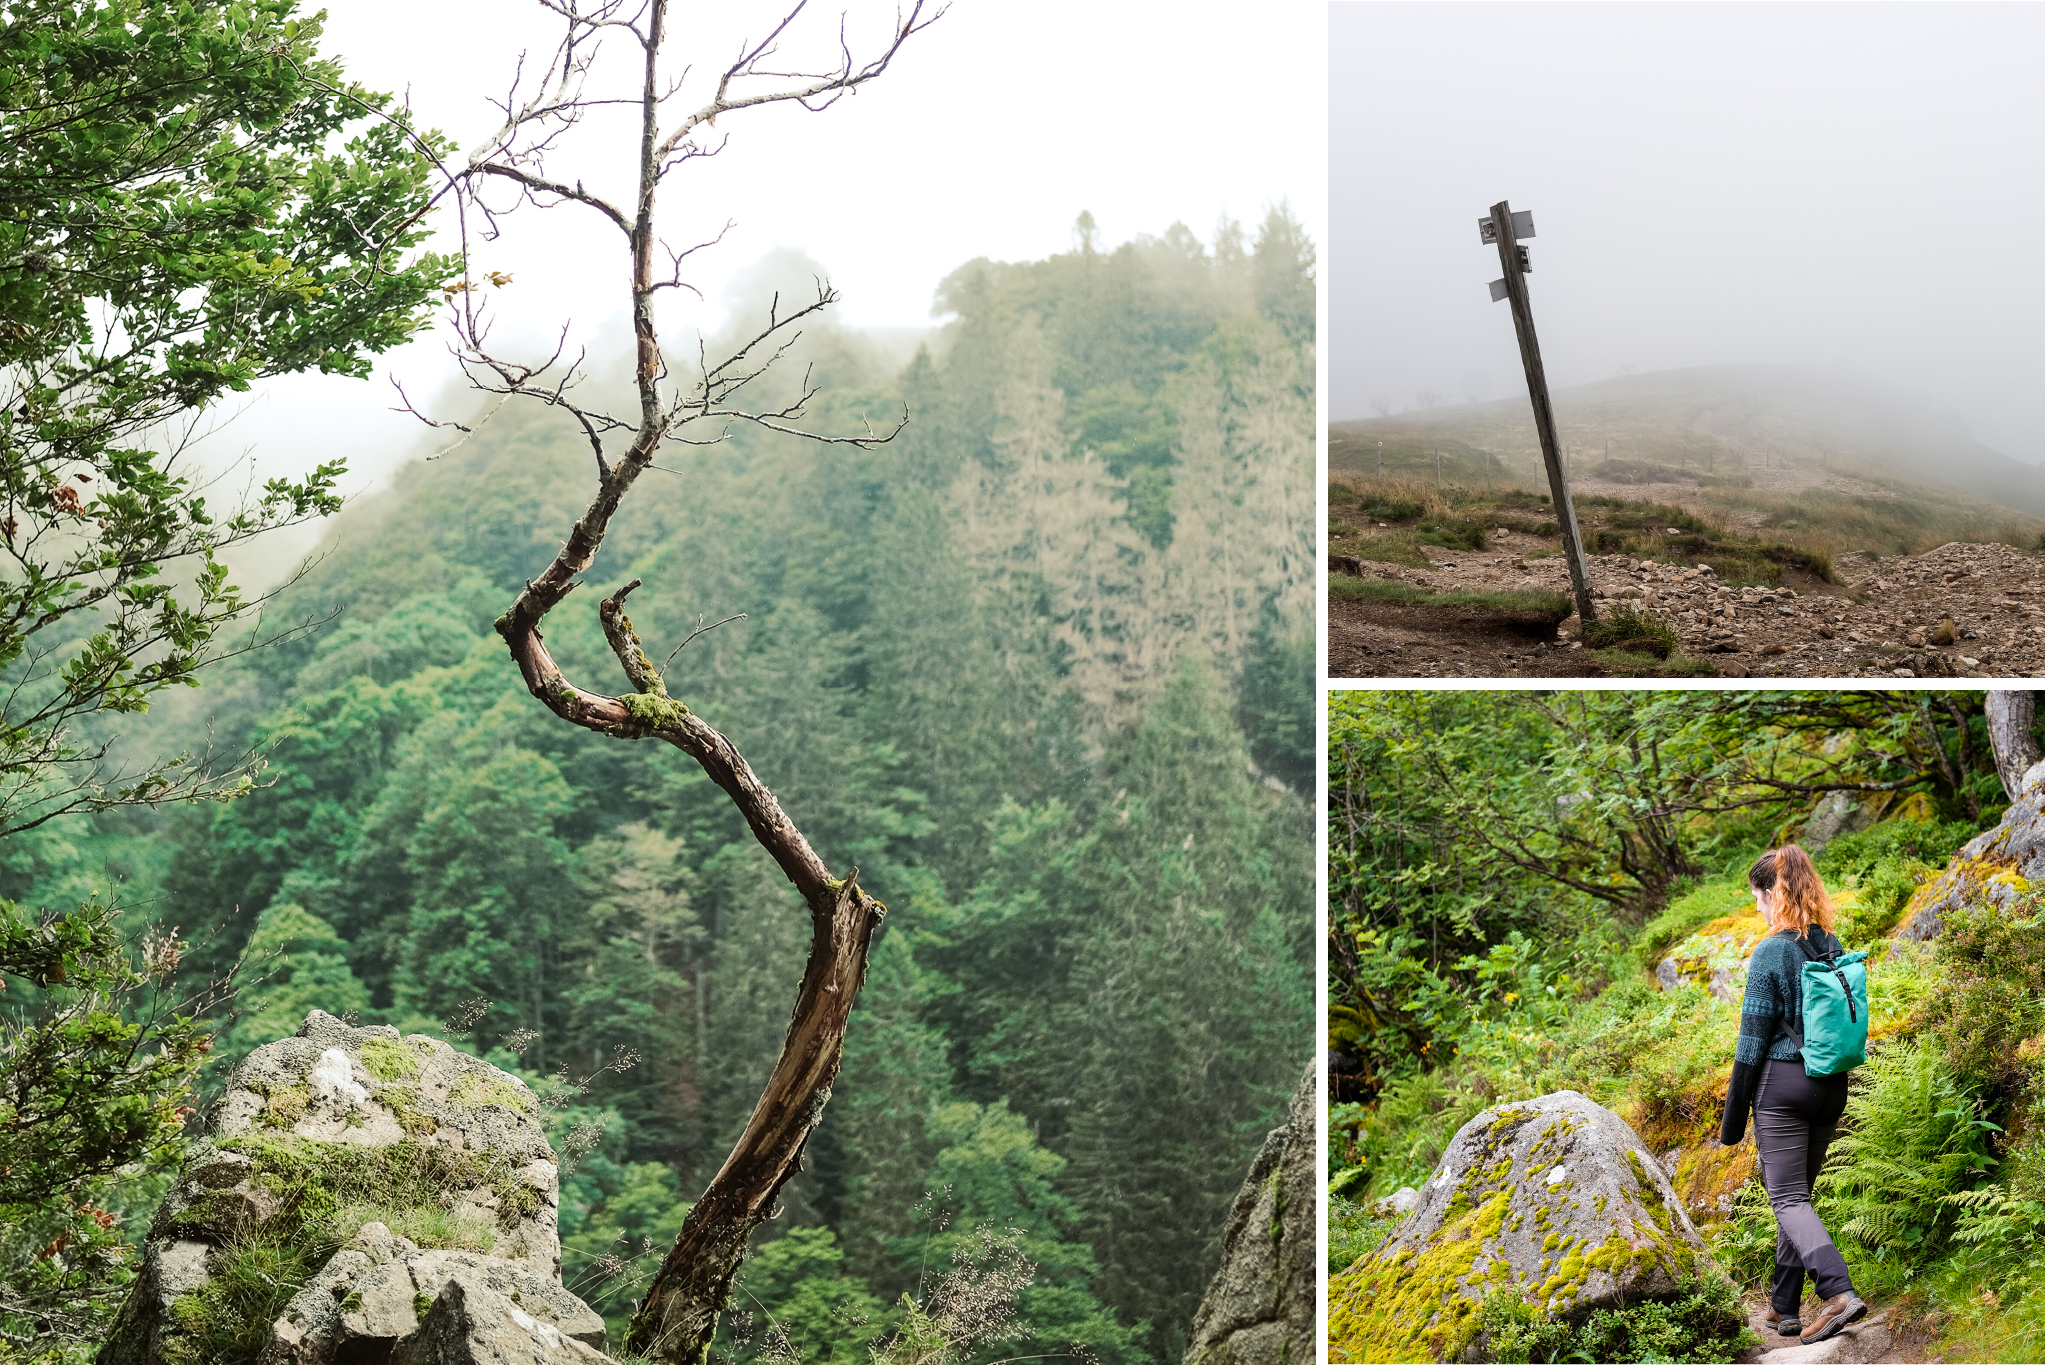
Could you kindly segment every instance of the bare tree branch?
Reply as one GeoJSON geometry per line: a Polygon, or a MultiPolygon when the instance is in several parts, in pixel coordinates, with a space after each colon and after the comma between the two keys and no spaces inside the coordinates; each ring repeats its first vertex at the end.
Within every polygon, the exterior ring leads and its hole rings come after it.
{"type": "MultiPolygon", "coordinates": [[[[883,74],[906,42],[944,13],[921,0],[897,19],[878,54],[856,59],[840,24],[835,67],[811,73],[770,70],[769,61],[805,11],[798,2],[719,74],[712,99],[660,137],[660,107],[683,87],[661,73],[670,0],[537,0],[566,26],[537,86],[524,94],[524,59],[499,106],[504,121],[449,177],[463,207],[475,207],[483,236],[494,236],[499,213],[480,196],[486,182],[516,185],[521,205],[584,204],[622,230],[629,262],[636,420],[596,412],[570,400],[584,359],[561,366],[565,338],[543,363],[508,361],[488,348],[488,311],[466,271],[468,218],[463,216],[465,274],[448,289],[459,363],[475,389],[497,396],[482,421],[521,395],[564,410],[577,421],[596,456],[596,487],[553,558],[518,594],[497,625],[530,691],[564,721],[604,735],[662,740],[690,756],[726,794],[809,908],[813,941],[783,1048],[742,1136],[696,1203],[635,1315],[627,1349],[671,1361],[703,1359],[754,1227],[772,1215],[780,1189],[796,1172],[840,1066],[845,1028],[865,976],[867,953],[886,909],[859,884],[857,868],[836,877],[730,740],[670,693],[624,611],[636,578],[597,604],[599,620],[632,690],[615,697],[571,683],[548,651],[540,625],[586,575],[629,491],[664,443],[715,444],[741,422],[821,444],[875,445],[895,438],[909,419],[841,436],[798,426],[818,392],[806,373],[795,398],[779,404],[743,405],[741,399],[797,343],[801,324],[837,300],[828,282],[818,280],[815,300],[784,316],[777,294],[761,329],[713,362],[700,342],[693,383],[671,380],[653,308],[659,290],[695,289],[681,275],[684,261],[729,231],[677,253],[656,232],[656,194],[668,173],[723,149],[694,140],[723,113],[790,101],[817,110],[883,74]],[[631,36],[642,52],[635,195],[629,205],[600,197],[575,176],[548,172],[545,160],[592,107],[622,100],[594,98],[583,90],[600,39],[613,32],[631,36]],[[629,433],[615,460],[605,458],[605,435],[629,433]],[[717,434],[693,439],[685,430],[698,422],[717,434]]],[[[743,612],[689,633],[666,662],[699,634],[745,616],[743,612]]]]}

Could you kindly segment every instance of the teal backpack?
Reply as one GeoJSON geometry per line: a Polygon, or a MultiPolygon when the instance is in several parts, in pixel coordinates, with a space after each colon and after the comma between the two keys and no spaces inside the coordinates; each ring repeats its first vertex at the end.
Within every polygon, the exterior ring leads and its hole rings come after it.
{"type": "Polygon", "coordinates": [[[1865,1062],[1869,1015],[1864,952],[1818,955],[1804,937],[1790,936],[1805,958],[1801,971],[1802,1032],[1783,1026],[1801,1050],[1807,1076],[1815,1077],[1843,1074],[1865,1062]]]}

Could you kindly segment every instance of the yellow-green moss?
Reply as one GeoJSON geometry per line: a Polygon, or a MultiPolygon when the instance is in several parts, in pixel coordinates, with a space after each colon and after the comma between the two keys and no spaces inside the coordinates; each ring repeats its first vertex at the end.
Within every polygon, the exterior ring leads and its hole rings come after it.
{"type": "Polygon", "coordinates": [[[465,1108],[496,1105],[524,1113],[530,1113],[536,1104],[530,1093],[505,1081],[493,1078],[483,1071],[475,1070],[463,1074],[450,1089],[450,1101],[465,1108]]]}
{"type": "Polygon", "coordinates": [[[418,1109],[418,1093],[413,1087],[401,1085],[388,1085],[379,1089],[372,1098],[390,1109],[399,1125],[408,1135],[419,1136],[431,1134],[438,1129],[438,1120],[418,1109]]]}
{"type": "Polygon", "coordinates": [[[1732,1147],[1700,1143],[1682,1150],[1672,1183],[1694,1219],[1713,1220],[1729,1215],[1720,1205],[1750,1177],[1754,1169],[1753,1145],[1745,1143],[1732,1147]]]}
{"type": "Polygon", "coordinates": [[[359,1054],[366,1069],[379,1081],[416,1080],[421,1072],[421,1061],[417,1051],[395,1040],[385,1039],[370,1039],[361,1044],[359,1054]]]}
{"type": "Polygon", "coordinates": [[[299,1085],[271,1093],[256,1117],[257,1124],[266,1129],[289,1130],[309,1112],[311,1093],[308,1085],[299,1085]]]}
{"type": "Polygon", "coordinates": [[[1370,1259],[1332,1278],[1329,1285],[1330,1338],[1334,1358],[1360,1362],[1381,1362],[1454,1359],[1474,1334],[1478,1299],[1461,1292],[1465,1284],[1509,1279],[1509,1267],[1493,1253],[1492,1263],[1482,1272],[1475,1270],[1478,1258],[1501,1231],[1512,1191],[1501,1188],[1478,1206],[1441,1226],[1420,1252],[1402,1251],[1383,1263],[1370,1259]]]}
{"type": "Polygon", "coordinates": [[[618,698],[632,719],[632,730],[643,733],[677,725],[690,711],[685,704],[668,697],[635,692],[622,694],[618,698]]]}

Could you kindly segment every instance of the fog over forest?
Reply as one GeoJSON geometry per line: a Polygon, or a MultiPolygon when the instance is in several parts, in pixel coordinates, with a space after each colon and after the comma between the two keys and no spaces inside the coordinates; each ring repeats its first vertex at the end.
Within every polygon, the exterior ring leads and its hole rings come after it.
{"type": "Polygon", "coordinates": [[[2031,266],[2027,227],[2045,210],[2045,186],[2022,172],[2045,99],[2030,69],[2045,17],[2025,6],[1336,5],[1330,23],[1329,418],[1365,418],[1379,395],[1408,410],[1428,391],[1460,401],[1525,396],[1510,315],[1484,288],[1499,272],[1495,249],[1480,245],[1475,221],[1501,198],[1535,215],[1530,290],[1551,386],[1559,391],[1619,375],[1721,365],[1820,364],[1877,378],[1933,409],[1950,409],[1981,443],[2027,464],[2045,460],[2045,381],[2033,319],[2045,303],[2045,282],[2031,266]]]}

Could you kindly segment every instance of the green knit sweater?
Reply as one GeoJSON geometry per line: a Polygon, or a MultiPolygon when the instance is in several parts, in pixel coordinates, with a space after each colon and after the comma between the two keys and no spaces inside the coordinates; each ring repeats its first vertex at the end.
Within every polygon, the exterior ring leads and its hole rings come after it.
{"type": "MultiPolygon", "coordinates": [[[[1730,1147],[1742,1140],[1764,1061],[1800,1059],[1801,1013],[1801,968],[1808,959],[1791,931],[1783,929],[1758,944],[1750,961],[1733,1068],[1721,1125],[1721,1141],[1730,1147]]],[[[1843,952],[1843,944],[1829,931],[1815,929],[1807,941],[1814,955],[1822,957],[1843,952]]]]}

